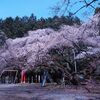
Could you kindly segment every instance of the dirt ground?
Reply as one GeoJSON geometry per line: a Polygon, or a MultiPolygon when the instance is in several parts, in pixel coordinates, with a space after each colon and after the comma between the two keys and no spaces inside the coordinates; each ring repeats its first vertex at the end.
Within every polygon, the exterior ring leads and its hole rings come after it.
{"type": "Polygon", "coordinates": [[[59,86],[55,84],[47,84],[45,85],[47,86],[43,87],[42,88],[40,84],[30,84],[26,83],[24,84],[0,84],[0,100],[100,100],[100,84],[94,84],[96,85],[90,84],[83,86],[68,86],[70,85],[64,86],[59,86]]]}

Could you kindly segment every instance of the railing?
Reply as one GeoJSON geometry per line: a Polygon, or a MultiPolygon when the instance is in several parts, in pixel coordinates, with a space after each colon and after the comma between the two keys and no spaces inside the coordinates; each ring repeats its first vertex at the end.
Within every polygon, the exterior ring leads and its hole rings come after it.
{"type": "Polygon", "coordinates": [[[0,80],[1,84],[3,80],[4,83],[9,83],[10,80],[10,84],[11,83],[16,83],[17,76],[18,74],[18,70],[3,70],[0,76],[0,80]],[[14,79],[10,79],[12,76],[14,79]],[[13,76],[10,74],[15,74],[13,76]],[[11,81],[13,80],[13,82],[11,81]]]}

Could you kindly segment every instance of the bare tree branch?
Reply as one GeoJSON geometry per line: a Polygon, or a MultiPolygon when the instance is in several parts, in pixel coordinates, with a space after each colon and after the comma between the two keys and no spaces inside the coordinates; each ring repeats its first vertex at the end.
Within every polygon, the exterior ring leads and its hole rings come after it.
{"type": "MultiPolygon", "coordinates": [[[[70,0],[63,0],[62,5],[63,6],[59,7],[59,10],[57,14],[61,12],[62,12],[62,16],[63,15],[67,12],[69,13],[71,8],[80,3],[83,5],[77,10],[72,14],[74,15],[80,11],[81,9],[90,7],[94,9],[97,8],[92,5],[96,2],[99,2],[99,0],[89,0],[91,1],[84,0],[80,0],[73,2],[70,0]]],[[[98,4],[99,6],[99,3],[98,4]]]]}

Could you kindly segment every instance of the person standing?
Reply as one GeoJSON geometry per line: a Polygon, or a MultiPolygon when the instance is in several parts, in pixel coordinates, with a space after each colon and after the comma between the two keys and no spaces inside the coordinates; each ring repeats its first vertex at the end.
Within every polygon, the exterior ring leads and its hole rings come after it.
{"type": "Polygon", "coordinates": [[[21,75],[21,83],[26,83],[26,69],[24,68],[22,68],[21,75]]]}

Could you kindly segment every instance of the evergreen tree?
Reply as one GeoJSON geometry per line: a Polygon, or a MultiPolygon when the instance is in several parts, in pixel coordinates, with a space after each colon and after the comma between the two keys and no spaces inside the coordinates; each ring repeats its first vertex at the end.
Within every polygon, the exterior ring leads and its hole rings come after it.
{"type": "Polygon", "coordinates": [[[11,38],[22,37],[28,32],[26,31],[33,30],[47,28],[53,28],[54,30],[58,30],[60,26],[64,24],[67,25],[80,24],[80,19],[77,17],[75,17],[71,16],[70,12],[68,16],[60,16],[62,17],[54,16],[52,19],[51,17],[47,18],[41,18],[37,20],[36,16],[33,15],[35,14],[31,14],[28,18],[28,16],[18,17],[18,16],[14,18],[10,17],[9,17],[4,20],[0,19],[0,28],[3,32],[4,31],[8,38],[11,38]]]}

